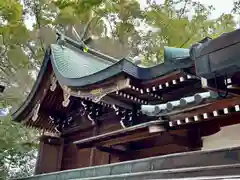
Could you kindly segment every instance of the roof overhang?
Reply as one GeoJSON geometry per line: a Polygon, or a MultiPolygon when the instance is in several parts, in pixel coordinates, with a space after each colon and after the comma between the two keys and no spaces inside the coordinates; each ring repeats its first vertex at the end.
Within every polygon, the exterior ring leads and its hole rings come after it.
{"type": "Polygon", "coordinates": [[[40,88],[44,86],[43,81],[44,79],[48,78],[47,76],[51,73],[49,72],[48,71],[49,60],[50,54],[50,49],[48,48],[45,53],[44,59],[40,70],[35,83],[30,93],[26,99],[23,103],[12,115],[13,120],[19,122],[24,121],[27,117],[34,107],[37,101],[39,101],[38,96],[43,92],[39,92],[40,88]]]}
{"type": "MultiPolygon", "coordinates": [[[[47,96],[53,96],[53,94],[57,92],[53,92],[58,85],[61,89],[58,93],[63,95],[63,106],[67,108],[70,95],[71,96],[81,98],[87,98],[96,103],[100,101],[111,105],[115,105],[129,109],[131,109],[125,102],[125,104],[113,98],[108,96],[108,94],[130,87],[129,79],[142,83],[143,86],[148,86],[152,84],[154,80],[166,76],[169,81],[169,73],[173,77],[176,71],[180,75],[184,74],[183,70],[193,67],[193,62],[190,58],[179,59],[171,63],[167,62],[156,66],[147,68],[139,67],[126,59],[122,59],[114,63],[109,61],[109,57],[104,57],[106,56],[90,50],[86,52],[74,44],[70,44],[75,47],[76,51],[66,46],[56,44],[50,46],[46,51],[44,59],[36,81],[29,95],[26,100],[18,110],[12,114],[14,120],[18,122],[22,122],[26,123],[31,117],[33,121],[38,121],[39,117],[38,113],[42,110],[41,104],[47,96]],[[94,94],[99,88],[104,90],[108,88],[110,90],[99,95],[94,94]],[[91,68],[85,66],[91,66],[95,61],[99,61],[98,63],[102,68],[97,67],[91,68]],[[87,60],[86,65],[81,63],[86,58],[87,60]],[[91,71],[86,72],[86,67],[91,71]],[[70,71],[74,69],[74,73],[70,71]]],[[[34,124],[41,129],[42,125],[37,122],[32,124],[34,124]]],[[[149,87],[146,87],[146,93],[149,94],[149,87]]],[[[167,87],[169,86],[169,82],[165,82],[167,87]]],[[[137,103],[141,103],[141,101],[137,101],[137,103]]],[[[175,80],[172,80],[174,85],[175,80]]],[[[181,77],[179,77],[181,82],[181,77]]]]}

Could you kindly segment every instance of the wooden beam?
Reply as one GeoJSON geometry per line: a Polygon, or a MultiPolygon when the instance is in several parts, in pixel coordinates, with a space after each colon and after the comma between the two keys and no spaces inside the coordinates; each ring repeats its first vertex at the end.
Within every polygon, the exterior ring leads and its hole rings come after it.
{"type": "Polygon", "coordinates": [[[179,85],[169,89],[168,90],[167,92],[163,92],[162,94],[163,98],[163,102],[165,102],[179,99],[180,95],[189,96],[187,95],[191,96],[194,93],[199,93],[204,91],[205,90],[201,88],[201,82],[196,80],[195,81],[186,83],[184,85],[180,86],[179,85]]]}
{"type": "Polygon", "coordinates": [[[112,154],[121,155],[127,153],[126,151],[120,150],[115,148],[103,146],[96,146],[96,150],[97,149],[100,151],[112,154]]]}
{"type": "Polygon", "coordinates": [[[164,146],[170,144],[175,144],[179,146],[189,147],[193,147],[195,146],[195,142],[199,140],[197,139],[193,139],[193,138],[189,136],[188,130],[184,130],[186,131],[178,131],[177,133],[167,132],[166,132],[161,135],[138,141],[139,142],[134,142],[130,143],[130,147],[132,147],[132,149],[137,149],[135,150],[141,149],[145,149],[152,148],[156,146],[164,146]]]}
{"type": "Polygon", "coordinates": [[[166,114],[166,116],[168,116],[170,120],[174,120],[183,119],[187,117],[193,117],[196,115],[200,115],[206,113],[212,113],[212,112],[217,110],[221,110],[227,107],[233,107],[240,104],[240,99],[239,97],[235,97],[237,98],[226,99],[215,101],[214,102],[202,105],[196,106],[195,107],[183,110],[177,111],[173,113],[166,114]]]}
{"type": "Polygon", "coordinates": [[[48,136],[42,135],[44,136],[42,136],[39,138],[41,142],[44,142],[45,144],[56,145],[62,145],[63,141],[61,138],[48,136]]]}
{"type": "Polygon", "coordinates": [[[194,126],[191,127],[193,128],[190,128],[189,127],[187,136],[189,139],[190,144],[187,146],[194,149],[197,148],[201,148],[203,146],[203,142],[201,136],[201,129],[196,125],[194,126]]]}
{"type": "Polygon", "coordinates": [[[167,145],[159,146],[155,146],[151,148],[141,149],[135,151],[131,151],[131,153],[128,153],[131,158],[132,156],[132,159],[148,158],[149,157],[158,156],[173,153],[185,152],[190,150],[192,150],[184,146],[180,146],[176,144],[165,144],[167,145]]]}
{"type": "MultiPolygon", "coordinates": [[[[218,89],[217,89],[215,81],[215,79],[208,79],[210,80],[203,78],[201,78],[202,86],[202,88],[216,92],[218,92],[222,94],[225,94],[226,92],[225,86],[224,82],[226,81],[222,78],[221,80],[219,77],[217,82],[218,84],[218,89]]],[[[240,96],[240,91],[239,89],[229,88],[228,89],[228,95],[236,96],[240,96]]],[[[239,84],[235,84],[235,87],[236,86],[240,85],[239,84]]],[[[234,85],[234,84],[232,85],[233,87],[234,85]]]]}
{"type": "MultiPolygon", "coordinates": [[[[134,147],[130,146],[128,151],[118,149],[111,146],[114,144],[108,144],[108,143],[100,145],[97,145],[96,148],[101,151],[106,152],[111,154],[122,155],[130,153],[135,154],[133,153],[143,149],[146,151],[147,151],[153,148],[164,146],[171,144],[175,144],[179,146],[191,148],[200,148],[200,146],[196,146],[196,142],[200,142],[199,141],[198,139],[194,139],[192,138],[197,137],[191,134],[192,137],[189,136],[190,134],[189,133],[183,136],[183,135],[170,134],[166,132],[166,133],[161,136],[159,134],[154,137],[149,137],[147,138],[151,138],[153,143],[148,143],[148,140],[146,139],[141,139],[140,142],[134,142],[137,143],[139,145],[137,149],[134,149],[134,147]]],[[[119,142],[118,138],[117,140],[116,138],[115,141],[119,142]]]]}
{"type": "Polygon", "coordinates": [[[184,72],[178,70],[178,71],[173,72],[155,79],[147,81],[144,81],[142,84],[142,86],[146,87],[150,87],[154,84],[163,84],[170,81],[174,80],[178,78],[180,78],[180,77],[185,75],[185,73],[182,73],[184,72]]]}
{"type": "Polygon", "coordinates": [[[97,144],[109,146],[115,145],[124,144],[131,142],[139,141],[145,139],[147,139],[153,137],[158,136],[162,133],[150,133],[147,131],[149,130],[138,133],[130,135],[125,135],[125,136],[112,139],[98,143],[97,144]]]}
{"type": "Polygon", "coordinates": [[[108,95],[107,95],[103,97],[101,101],[108,104],[114,104],[121,107],[132,110],[132,106],[131,106],[126,103],[122,101],[120,101],[115,98],[113,98],[108,95]]]}
{"type": "Polygon", "coordinates": [[[122,144],[126,144],[134,142],[141,141],[149,139],[156,137],[156,138],[158,137],[157,141],[162,145],[171,144],[171,143],[181,145],[179,146],[184,146],[188,147],[193,146],[194,142],[199,140],[195,139],[193,142],[189,137],[190,136],[183,136],[174,134],[170,134],[166,132],[164,134],[160,133],[150,133],[147,131],[143,131],[141,132],[137,132],[134,134],[126,135],[122,137],[119,137],[99,142],[94,142],[96,143],[91,144],[91,146],[101,147],[105,146],[109,147],[122,144]]]}
{"type": "Polygon", "coordinates": [[[153,121],[137,125],[136,126],[132,126],[128,128],[122,129],[115,131],[107,133],[92,137],[88,138],[73,142],[73,143],[79,147],[88,147],[93,145],[94,144],[105,141],[109,140],[110,141],[113,139],[135,133],[136,131],[140,131],[145,130],[144,135],[143,134],[141,135],[146,136],[146,134],[149,134],[148,129],[149,126],[154,125],[164,125],[165,122],[160,120],[156,120],[158,121],[153,121]]]}

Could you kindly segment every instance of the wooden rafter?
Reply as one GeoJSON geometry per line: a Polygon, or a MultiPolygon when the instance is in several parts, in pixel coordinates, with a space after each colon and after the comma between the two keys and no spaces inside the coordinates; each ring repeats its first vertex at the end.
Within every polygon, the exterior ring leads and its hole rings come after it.
{"type": "Polygon", "coordinates": [[[206,120],[215,119],[220,117],[221,116],[225,116],[230,115],[234,113],[239,113],[240,111],[240,100],[237,96],[237,98],[225,99],[216,101],[202,105],[197,106],[193,108],[189,108],[184,110],[176,111],[174,113],[170,113],[165,117],[169,119],[169,126],[172,127],[181,125],[182,126],[188,124],[205,121],[206,120]]]}

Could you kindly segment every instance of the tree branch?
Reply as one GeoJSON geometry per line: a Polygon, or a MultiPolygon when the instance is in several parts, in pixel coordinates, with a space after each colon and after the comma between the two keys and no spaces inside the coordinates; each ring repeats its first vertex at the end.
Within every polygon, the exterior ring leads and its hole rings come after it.
{"type": "Polygon", "coordinates": [[[91,18],[88,22],[84,28],[84,30],[81,36],[81,40],[84,40],[85,39],[88,32],[90,28],[91,24],[94,19],[98,19],[96,21],[96,25],[98,22],[102,17],[98,16],[97,18],[95,17],[91,17],[91,18]]]}
{"type": "MultiPolygon", "coordinates": [[[[40,5],[36,3],[36,0],[34,3],[34,10],[36,21],[37,27],[40,32],[41,26],[41,18],[40,20],[41,16],[40,18],[41,6],[40,5]]],[[[44,53],[45,49],[45,48],[43,40],[40,36],[39,38],[41,49],[44,53]]]]}
{"type": "Polygon", "coordinates": [[[183,7],[179,16],[179,19],[181,19],[183,15],[184,15],[186,10],[187,4],[189,1],[190,0],[185,0],[185,2],[184,7],[183,7]]]}
{"type": "Polygon", "coordinates": [[[31,42],[27,42],[26,45],[26,46],[30,51],[32,55],[32,57],[34,57],[37,61],[37,56],[32,46],[29,44],[31,42]]]}
{"type": "Polygon", "coordinates": [[[0,71],[1,71],[7,76],[11,75],[1,66],[0,67],[0,71]]]}
{"type": "Polygon", "coordinates": [[[195,36],[196,30],[194,29],[191,35],[191,36],[188,37],[183,43],[180,47],[181,49],[183,47],[195,36]]]}

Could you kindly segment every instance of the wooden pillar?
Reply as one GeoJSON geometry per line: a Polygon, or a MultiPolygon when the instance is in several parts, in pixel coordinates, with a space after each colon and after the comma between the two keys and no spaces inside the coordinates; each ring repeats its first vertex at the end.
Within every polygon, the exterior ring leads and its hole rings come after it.
{"type": "Polygon", "coordinates": [[[63,148],[64,142],[63,144],[63,139],[54,137],[46,136],[42,135],[40,139],[40,143],[39,148],[38,157],[35,169],[35,174],[40,174],[53,172],[60,171],[61,169],[62,158],[63,152],[63,148]]]}
{"type": "MultiPolygon", "coordinates": [[[[97,148],[93,147],[91,149],[89,162],[89,166],[93,166],[94,164],[94,160],[96,152],[95,153],[96,149],[97,148]]],[[[99,134],[99,130],[98,126],[95,126],[92,131],[92,136],[95,136],[99,134]]]]}
{"type": "Polygon", "coordinates": [[[201,136],[201,129],[197,126],[192,126],[192,127],[188,129],[188,137],[190,141],[190,144],[189,148],[193,150],[199,150],[201,149],[203,144],[201,136]]]}

